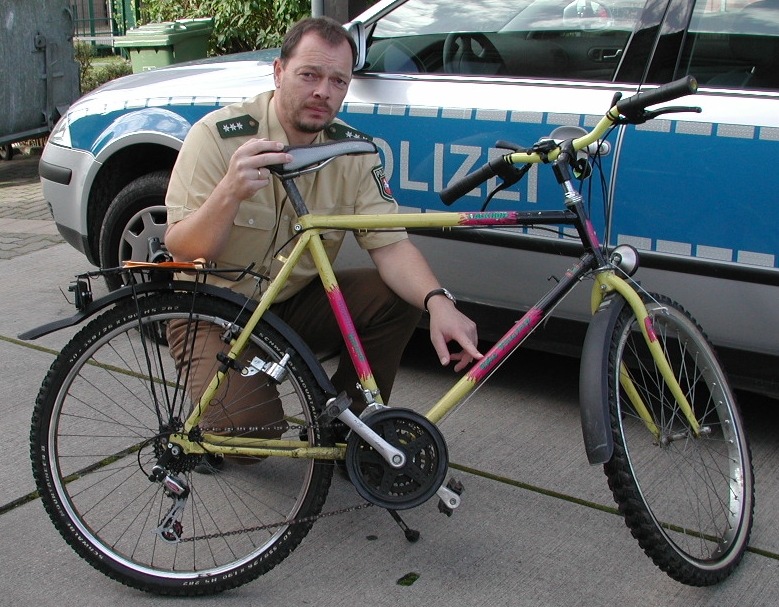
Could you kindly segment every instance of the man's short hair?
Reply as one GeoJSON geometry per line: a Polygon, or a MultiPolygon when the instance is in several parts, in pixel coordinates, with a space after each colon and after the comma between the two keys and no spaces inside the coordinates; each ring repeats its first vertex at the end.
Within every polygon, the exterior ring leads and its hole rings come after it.
{"type": "Polygon", "coordinates": [[[339,46],[344,40],[348,43],[352,52],[353,60],[352,65],[356,65],[357,57],[357,47],[354,40],[340,23],[330,17],[310,17],[298,21],[286,34],[282,43],[280,54],[280,59],[283,65],[291,57],[303,36],[312,31],[332,46],[339,46]]]}

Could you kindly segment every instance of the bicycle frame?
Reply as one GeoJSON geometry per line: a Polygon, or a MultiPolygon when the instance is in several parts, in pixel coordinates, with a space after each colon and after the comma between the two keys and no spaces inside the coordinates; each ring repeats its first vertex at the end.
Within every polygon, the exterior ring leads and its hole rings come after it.
{"type": "MultiPolygon", "coordinates": [[[[684,413],[697,434],[698,425],[689,405],[664,356],[651,329],[646,308],[632,286],[615,274],[613,267],[604,257],[594,229],[578,195],[566,196],[567,211],[547,211],[453,212],[418,214],[369,215],[321,215],[309,214],[292,179],[285,179],[284,184],[299,215],[297,226],[298,240],[275,279],[270,283],[246,325],[232,344],[227,356],[235,361],[247,344],[252,330],[273,303],[299,260],[307,250],[311,254],[365,394],[374,396],[378,404],[382,403],[370,366],[320,237],[321,231],[337,229],[355,231],[407,228],[426,229],[498,228],[546,225],[574,226],[583,244],[584,251],[577,261],[544,296],[521,317],[495,344],[424,416],[433,423],[439,422],[495,370],[544,321],[559,302],[572,291],[587,274],[595,272],[596,278],[593,288],[593,313],[607,293],[615,291],[627,301],[640,321],[645,340],[684,413]]],[[[209,452],[230,455],[267,456],[326,459],[344,459],[345,447],[310,447],[301,441],[257,439],[217,436],[206,433],[203,438],[209,452]]],[[[185,424],[182,432],[171,437],[171,442],[177,443],[190,453],[204,453],[206,449],[187,438],[209,404],[227,370],[225,366],[215,376],[185,424]]],[[[657,432],[646,407],[624,373],[622,382],[631,400],[651,432],[657,432]]]]}

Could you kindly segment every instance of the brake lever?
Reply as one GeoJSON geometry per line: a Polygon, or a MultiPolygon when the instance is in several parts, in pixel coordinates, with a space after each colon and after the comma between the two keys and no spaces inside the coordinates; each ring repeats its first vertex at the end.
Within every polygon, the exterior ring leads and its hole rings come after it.
{"type": "Polygon", "coordinates": [[[659,116],[670,113],[702,113],[702,108],[695,106],[668,106],[654,110],[644,110],[638,115],[629,116],[621,119],[616,124],[642,124],[659,116]]]}
{"type": "Polygon", "coordinates": [[[669,107],[660,108],[656,110],[646,111],[647,120],[653,119],[661,115],[669,113],[702,113],[702,107],[692,106],[667,106],[669,107]]]}
{"type": "Polygon", "coordinates": [[[513,152],[527,152],[528,150],[517,144],[504,140],[498,140],[495,145],[496,148],[501,149],[505,149],[509,150],[513,152]]]}

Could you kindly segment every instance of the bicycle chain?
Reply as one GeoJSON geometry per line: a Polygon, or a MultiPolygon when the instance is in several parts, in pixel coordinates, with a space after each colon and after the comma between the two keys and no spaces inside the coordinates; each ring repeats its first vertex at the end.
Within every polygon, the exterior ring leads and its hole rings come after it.
{"type": "MultiPolygon", "coordinates": [[[[244,529],[184,538],[180,539],[180,543],[214,539],[267,530],[289,525],[305,524],[309,522],[313,523],[322,518],[327,518],[372,507],[373,503],[365,502],[364,503],[301,518],[281,521],[252,527],[244,529]]],[[[200,430],[208,432],[247,432],[278,429],[289,431],[300,431],[315,427],[311,425],[266,426],[259,427],[225,427],[221,428],[209,427],[200,430]]],[[[318,424],[319,428],[336,425],[332,424],[318,424]]]]}
{"type": "Polygon", "coordinates": [[[295,525],[310,522],[314,522],[318,520],[368,508],[374,506],[369,501],[364,503],[340,509],[296,519],[287,520],[248,528],[220,533],[210,534],[188,538],[180,539],[180,543],[215,539],[223,537],[227,537],[271,529],[288,525],[295,525]]]}
{"type": "Polygon", "coordinates": [[[243,427],[200,427],[200,432],[233,435],[240,437],[241,433],[275,430],[288,431],[307,431],[312,428],[324,428],[337,427],[340,429],[347,427],[341,423],[338,424],[330,422],[331,423],[320,423],[316,426],[311,424],[307,425],[285,425],[281,426],[275,425],[251,426],[243,427]]]}

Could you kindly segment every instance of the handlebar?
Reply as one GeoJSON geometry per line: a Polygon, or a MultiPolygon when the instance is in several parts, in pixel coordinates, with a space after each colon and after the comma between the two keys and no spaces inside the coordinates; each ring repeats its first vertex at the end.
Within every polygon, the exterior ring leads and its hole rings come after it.
{"type": "MultiPolygon", "coordinates": [[[[700,111],[699,108],[668,108],[647,113],[647,107],[673,100],[697,91],[697,81],[692,75],[683,78],[647,91],[643,91],[617,102],[589,133],[572,141],[573,149],[577,151],[585,148],[600,139],[612,125],[620,123],[639,124],[667,111],[700,111]]],[[[440,197],[444,204],[449,205],[459,198],[496,175],[501,176],[505,175],[507,170],[515,170],[514,165],[553,161],[560,155],[560,147],[556,146],[549,150],[541,150],[536,147],[531,151],[510,153],[490,161],[461,179],[449,185],[440,192],[440,197]]]]}
{"type": "Polygon", "coordinates": [[[505,155],[485,164],[475,171],[467,175],[460,180],[451,184],[440,192],[440,197],[444,204],[449,205],[478,186],[497,174],[498,168],[507,166],[505,155]]]}
{"type": "Polygon", "coordinates": [[[641,120],[647,107],[658,104],[667,102],[696,92],[698,87],[697,80],[691,75],[686,77],[647,91],[643,91],[617,102],[616,107],[617,111],[629,121],[641,120]]]}

